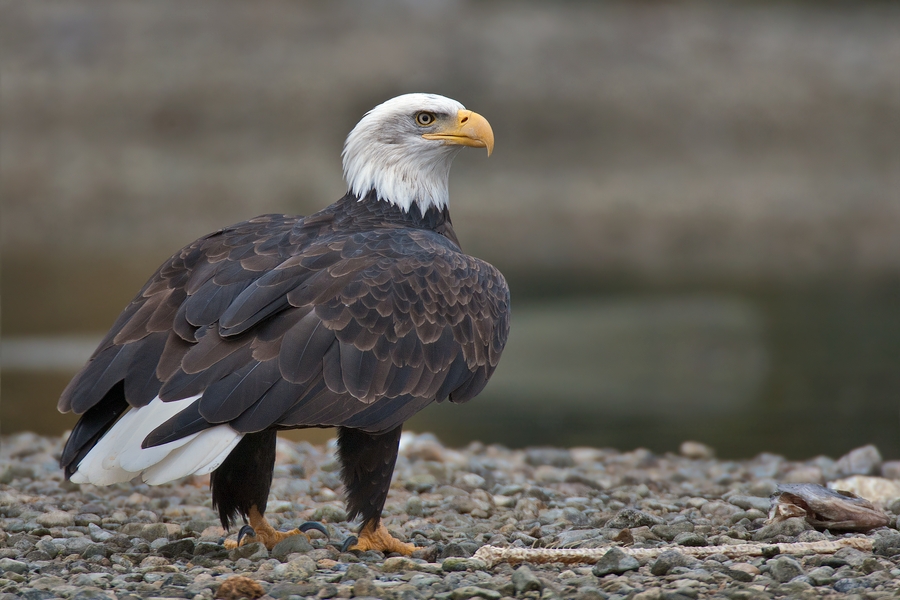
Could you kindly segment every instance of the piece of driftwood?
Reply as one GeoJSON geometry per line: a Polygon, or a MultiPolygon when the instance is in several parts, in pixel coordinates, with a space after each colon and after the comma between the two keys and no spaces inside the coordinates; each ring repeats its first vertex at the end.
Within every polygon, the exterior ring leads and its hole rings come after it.
{"type": "MultiPolygon", "coordinates": [[[[851,548],[870,553],[873,548],[873,540],[862,537],[854,537],[832,540],[773,544],[759,543],[695,547],[681,546],[668,546],[656,548],[618,548],[623,552],[632,556],[642,563],[656,559],[662,553],[669,550],[677,550],[683,554],[699,558],[720,554],[733,558],[764,556],[774,556],[780,554],[801,555],[824,554],[832,554],[843,548],[851,548]]],[[[569,564],[593,564],[600,560],[610,548],[571,549],[541,548],[504,548],[492,546],[482,546],[472,558],[485,562],[489,567],[502,562],[513,564],[526,563],[538,564],[559,562],[569,564]]]]}
{"type": "Polygon", "coordinates": [[[794,517],[803,517],[811,525],[819,530],[863,532],[888,525],[891,519],[886,513],[869,501],[851,492],[829,489],[817,484],[783,484],[778,486],[769,514],[769,522],[775,522],[794,517]]]}

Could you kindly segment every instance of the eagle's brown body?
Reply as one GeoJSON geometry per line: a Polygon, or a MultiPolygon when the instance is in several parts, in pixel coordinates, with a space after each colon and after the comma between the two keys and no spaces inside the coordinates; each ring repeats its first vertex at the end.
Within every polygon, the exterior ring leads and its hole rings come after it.
{"type": "MultiPolygon", "coordinates": [[[[216,232],[191,244],[167,261],[123,312],[86,367],[70,384],[60,400],[60,409],[83,414],[67,443],[61,462],[68,474],[126,408],[144,406],[157,396],[165,402],[203,394],[186,409],[153,431],[144,442],[145,447],[163,444],[222,423],[247,435],[213,476],[214,492],[226,527],[236,511],[245,516],[250,506],[231,503],[239,493],[219,473],[255,445],[263,445],[266,463],[274,458],[274,435],[265,433],[281,429],[333,426],[357,430],[355,445],[389,437],[389,447],[377,452],[376,462],[389,461],[387,472],[377,478],[380,498],[367,510],[369,490],[356,494],[344,464],[352,515],[370,519],[380,514],[393,466],[401,424],[432,401],[466,402],[482,390],[496,367],[507,338],[509,295],[503,276],[489,264],[461,253],[447,210],[432,209],[422,215],[415,206],[407,213],[384,201],[348,196],[309,218],[267,215],[216,232]]],[[[264,511],[266,493],[250,494],[264,511]]],[[[262,471],[271,479],[272,464],[261,464],[262,471]]]]}

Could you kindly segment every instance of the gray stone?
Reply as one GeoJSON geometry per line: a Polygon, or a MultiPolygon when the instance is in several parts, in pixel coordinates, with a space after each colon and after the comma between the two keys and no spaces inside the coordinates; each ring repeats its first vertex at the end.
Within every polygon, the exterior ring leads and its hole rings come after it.
{"type": "Polygon", "coordinates": [[[466,600],[472,598],[483,598],[487,600],[499,600],[502,596],[500,592],[476,586],[465,586],[454,589],[450,593],[450,598],[453,600],[466,600]]]}
{"type": "Polygon", "coordinates": [[[11,572],[21,574],[27,572],[28,568],[26,563],[9,558],[2,558],[0,561],[0,572],[11,572]]]}
{"type": "Polygon", "coordinates": [[[261,560],[269,557],[269,553],[264,544],[257,542],[252,542],[254,543],[245,544],[229,551],[229,558],[236,561],[240,559],[245,558],[254,561],[261,560]]]}
{"type": "Polygon", "coordinates": [[[526,566],[521,566],[513,572],[511,579],[515,590],[518,595],[531,591],[536,591],[540,592],[543,588],[543,584],[539,578],[526,566]]]}
{"type": "Polygon", "coordinates": [[[139,536],[150,542],[160,538],[168,538],[168,529],[164,523],[153,523],[151,524],[142,525],[140,531],[139,536]]]}
{"type": "Polygon", "coordinates": [[[183,555],[190,556],[194,554],[195,546],[194,540],[190,538],[186,538],[184,539],[166,543],[158,548],[157,552],[161,555],[168,558],[175,558],[183,555]]]}
{"type": "Polygon", "coordinates": [[[697,547],[702,546],[707,546],[708,542],[706,537],[698,533],[692,532],[683,532],[676,535],[673,541],[677,544],[683,546],[697,547]]]}
{"type": "Polygon", "coordinates": [[[52,559],[56,557],[59,553],[59,548],[53,541],[46,539],[42,539],[36,544],[37,548],[48,555],[52,559]]]}
{"type": "Polygon", "coordinates": [[[882,462],[882,458],[877,448],[873,445],[868,445],[853,450],[840,458],[837,462],[837,468],[839,476],[862,475],[872,475],[878,473],[882,462]]]}
{"type": "Polygon", "coordinates": [[[105,558],[107,557],[109,553],[105,545],[93,543],[89,544],[82,553],[82,557],[86,559],[91,557],[98,556],[105,558]]]}
{"type": "Polygon", "coordinates": [[[813,585],[820,586],[825,585],[829,585],[834,582],[834,568],[827,566],[822,566],[814,569],[808,573],[808,577],[813,585]]]}
{"type": "Polygon", "coordinates": [[[563,468],[574,466],[574,461],[569,450],[557,448],[530,448],[526,450],[526,455],[525,459],[527,463],[533,466],[542,466],[546,465],[563,468]]]}
{"type": "Polygon", "coordinates": [[[677,535],[683,533],[692,533],[694,530],[694,524],[688,521],[683,521],[675,523],[654,525],[651,529],[651,532],[655,535],[667,541],[673,541],[677,535]]]}
{"type": "Polygon", "coordinates": [[[619,548],[613,547],[605,553],[592,569],[593,574],[600,577],[610,574],[621,574],[631,570],[635,570],[639,568],[640,564],[636,558],[625,553],[619,548]]]}
{"type": "Polygon", "coordinates": [[[804,531],[811,530],[812,526],[802,517],[794,517],[785,520],[769,524],[761,528],[753,536],[753,541],[763,541],[771,539],[777,536],[795,537],[804,531]]]}
{"type": "Polygon", "coordinates": [[[194,556],[205,556],[212,559],[225,558],[228,556],[228,550],[221,545],[221,544],[209,542],[200,542],[195,545],[193,552],[194,556]]]}
{"type": "Polygon", "coordinates": [[[294,596],[304,597],[315,596],[318,590],[318,586],[311,583],[302,583],[282,582],[272,586],[267,593],[267,596],[279,599],[294,596]]]}
{"type": "Polygon", "coordinates": [[[299,579],[307,579],[316,573],[317,567],[316,562],[308,556],[303,555],[275,568],[282,568],[283,572],[286,577],[294,580],[299,579]]]}
{"type": "Polygon", "coordinates": [[[68,527],[74,525],[74,516],[67,512],[57,510],[45,513],[36,518],[37,523],[48,528],[53,528],[68,527]]]}
{"type": "Polygon", "coordinates": [[[361,578],[356,580],[352,587],[354,597],[378,597],[381,595],[378,588],[370,578],[361,578]]]}
{"type": "Polygon", "coordinates": [[[842,578],[835,582],[832,587],[837,592],[846,594],[855,590],[861,590],[867,587],[865,580],[854,578],[842,578]]]}
{"type": "Polygon", "coordinates": [[[65,552],[69,554],[81,554],[93,543],[88,537],[74,537],[66,540],[65,545],[65,552]]]}
{"type": "Polygon", "coordinates": [[[314,549],[306,536],[302,534],[289,536],[275,545],[270,554],[279,561],[284,562],[291,553],[305,553],[314,549]]]}
{"type": "Polygon", "coordinates": [[[651,526],[663,524],[663,520],[657,517],[635,509],[630,508],[626,508],[619,511],[605,526],[617,529],[635,528],[643,526],[651,526]]]}
{"type": "Polygon", "coordinates": [[[442,569],[446,572],[451,572],[473,570],[485,570],[487,567],[486,563],[478,559],[458,557],[450,557],[442,561],[442,569]]]}
{"type": "Polygon", "coordinates": [[[311,521],[316,521],[332,523],[340,523],[347,520],[347,515],[346,511],[339,507],[328,504],[317,507],[311,517],[311,521]]]}
{"type": "Polygon", "coordinates": [[[732,504],[746,510],[755,509],[767,514],[771,506],[771,499],[767,497],[761,497],[742,495],[735,495],[728,497],[727,501],[732,504]]]}
{"type": "Polygon", "coordinates": [[[370,579],[372,575],[369,569],[363,565],[358,563],[354,563],[349,566],[341,579],[343,581],[349,581],[369,578],[370,579]]]}
{"type": "Polygon", "coordinates": [[[667,575],[674,567],[690,567],[697,564],[697,560],[682,553],[676,550],[666,550],[660,554],[656,560],[651,564],[651,573],[656,576],[660,576],[667,575]]]}
{"type": "Polygon", "coordinates": [[[782,583],[788,582],[798,576],[804,575],[804,571],[799,561],[792,557],[788,556],[782,556],[768,561],[769,571],[770,575],[776,580],[782,583]]]}
{"type": "Polygon", "coordinates": [[[900,554],[900,533],[896,532],[889,532],[876,537],[873,546],[873,550],[876,555],[880,555],[890,557],[900,554]]]}

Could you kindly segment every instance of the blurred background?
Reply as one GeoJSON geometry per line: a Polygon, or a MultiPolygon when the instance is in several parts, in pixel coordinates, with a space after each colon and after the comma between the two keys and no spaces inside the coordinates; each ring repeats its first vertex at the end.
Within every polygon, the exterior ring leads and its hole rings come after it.
{"type": "Polygon", "coordinates": [[[734,2],[470,2],[449,0],[357,2],[218,1],[214,3],[90,1],[6,2],[0,22],[0,192],[2,196],[2,430],[59,434],[76,421],[54,409],[59,393],[118,314],[158,265],[180,247],[220,227],[268,212],[311,214],[344,194],[339,155],[344,137],[367,109],[402,92],[427,91],[451,96],[490,119],[497,139],[495,155],[464,151],[451,176],[452,214],[464,249],[498,266],[509,278],[513,302],[512,334],[500,368],[485,392],[468,406],[432,406],[407,425],[458,446],[474,439],[510,445],[586,445],[673,451],[686,438],[706,442],[726,457],[748,457],[767,450],[802,459],[875,442],[886,458],[900,458],[900,9],[898,3],[734,2]]]}

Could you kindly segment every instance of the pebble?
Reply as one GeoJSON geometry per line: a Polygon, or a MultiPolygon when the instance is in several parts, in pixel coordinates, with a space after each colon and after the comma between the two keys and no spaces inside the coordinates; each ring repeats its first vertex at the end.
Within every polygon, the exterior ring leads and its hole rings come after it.
{"type": "Polygon", "coordinates": [[[208,486],[181,482],[154,487],[138,483],[96,488],[64,483],[56,465],[61,439],[22,434],[0,438],[0,599],[59,597],[71,599],[177,597],[211,600],[229,579],[242,576],[260,586],[252,592],[275,598],[346,598],[362,595],[409,600],[470,598],[683,600],[835,597],[839,594],[876,598],[900,595],[900,533],[886,527],[871,533],[873,553],[846,549],[834,555],[730,558],[721,554],[699,560],[685,554],[691,545],[833,540],[833,535],[812,530],[803,518],[765,525],[770,495],[787,477],[835,479],[847,465],[882,475],[900,470],[870,449],[858,449],[838,461],[825,457],[796,462],[768,453],[747,461],[717,460],[710,448],[657,456],[645,450],[629,452],[592,448],[511,450],[498,446],[444,447],[434,436],[405,434],[384,516],[385,525],[399,537],[422,547],[411,557],[385,556],[375,552],[343,553],[335,546],[354,530],[337,496],[340,480],[331,449],[281,440],[268,515],[275,529],[286,530],[316,518],[326,523],[331,535],[291,536],[270,551],[255,543],[229,552],[218,543],[225,534],[209,506],[208,486]],[[519,547],[605,548],[597,565],[524,564],[488,566],[471,555],[486,543],[519,547]],[[657,547],[665,552],[644,565],[615,546],[613,539],[639,547],[657,547]],[[25,446],[29,453],[12,455],[25,446]]]}
{"type": "Polygon", "coordinates": [[[595,565],[592,570],[593,574],[602,577],[606,575],[613,574],[619,575],[629,571],[638,569],[641,566],[637,559],[630,555],[625,553],[617,547],[613,547],[605,553],[595,565]]]}
{"type": "Polygon", "coordinates": [[[852,475],[870,475],[877,474],[883,461],[879,451],[874,445],[868,445],[852,450],[837,461],[837,468],[838,476],[845,477],[852,475]]]}

